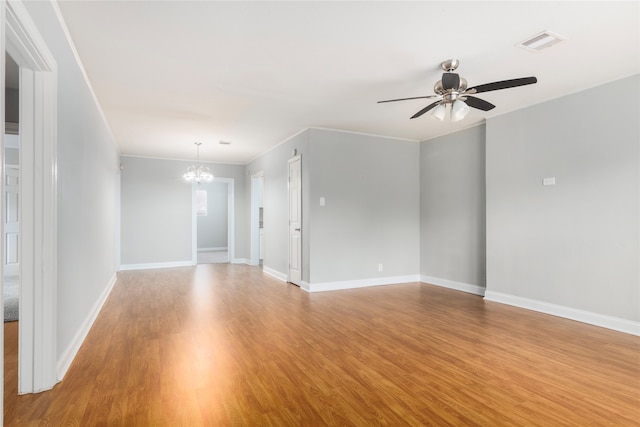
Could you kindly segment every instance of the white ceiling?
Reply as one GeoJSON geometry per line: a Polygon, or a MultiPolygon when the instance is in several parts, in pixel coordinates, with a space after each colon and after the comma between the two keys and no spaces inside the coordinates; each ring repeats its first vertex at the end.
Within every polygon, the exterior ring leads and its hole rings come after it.
{"type": "Polygon", "coordinates": [[[147,1],[59,1],[59,7],[122,154],[154,157],[192,159],[195,153],[194,141],[202,141],[201,156],[204,160],[244,164],[307,127],[322,127],[418,140],[423,140],[476,124],[488,118],[640,72],[639,2],[537,2],[425,2],[375,1],[333,2],[147,1]],[[459,74],[467,79],[470,86],[518,77],[537,76],[538,84],[477,95],[498,107],[488,113],[474,110],[462,122],[439,122],[427,114],[411,121],[409,117],[432,101],[424,99],[377,105],[377,100],[433,94],[433,84],[441,78],[440,62],[450,58],[460,59],[459,74]],[[550,30],[568,39],[536,54],[514,45],[544,30],[550,30]],[[220,145],[220,141],[232,141],[232,145],[220,145]]]}

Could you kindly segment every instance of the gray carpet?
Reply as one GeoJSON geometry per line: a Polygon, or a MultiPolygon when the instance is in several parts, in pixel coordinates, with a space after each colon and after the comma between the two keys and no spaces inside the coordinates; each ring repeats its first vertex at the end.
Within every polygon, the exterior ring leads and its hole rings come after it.
{"type": "Polygon", "coordinates": [[[20,285],[19,278],[16,276],[4,277],[3,289],[4,311],[4,321],[7,322],[18,320],[19,314],[19,301],[20,285]]]}

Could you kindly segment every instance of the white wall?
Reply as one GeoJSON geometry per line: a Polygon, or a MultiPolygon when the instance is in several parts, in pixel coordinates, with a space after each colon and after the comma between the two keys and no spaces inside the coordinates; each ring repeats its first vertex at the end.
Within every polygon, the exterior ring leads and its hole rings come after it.
{"type": "Polygon", "coordinates": [[[640,113],[640,76],[628,78],[491,119],[487,123],[486,181],[487,185],[487,291],[547,303],[635,322],[640,320],[639,234],[640,160],[640,130],[638,124],[640,113]],[[542,179],[555,176],[556,186],[542,186],[542,179]]]}
{"type": "Polygon", "coordinates": [[[118,171],[118,153],[115,143],[78,65],[51,3],[47,2],[23,2],[57,63],[58,85],[57,91],[58,195],[58,236],[57,345],[58,355],[66,354],[76,337],[91,314],[92,309],[113,280],[115,272],[115,221],[114,214],[117,196],[114,185],[118,171]]]}
{"type": "Polygon", "coordinates": [[[421,274],[427,282],[452,281],[462,285],[485,288],[486,275],[485,172],[485,125],[480,125],[456,133],[422,142],[420,146],[420,243],[421,274]]]}
{"type": "MultiPolygon", "coordinates": [[[[192,246],[192,184],[185,182],[182,177],[188,166],[193,165],[192,161],[167,160],[122,156],[121,161],[124,168],[122,172],[121,209],[121,262],[123,268],[159,264],[172,265],[178,263],[189,265],[193,259],[192,246]]],[[[244,191],[245,180],[244,167],[239,165],[206,163],[216,177],[231,178],[235,180],[235,214],[236,258],[245,258],[246,245],[244,241],[248,232],[242,227],[245,216],[244,191]]]]}

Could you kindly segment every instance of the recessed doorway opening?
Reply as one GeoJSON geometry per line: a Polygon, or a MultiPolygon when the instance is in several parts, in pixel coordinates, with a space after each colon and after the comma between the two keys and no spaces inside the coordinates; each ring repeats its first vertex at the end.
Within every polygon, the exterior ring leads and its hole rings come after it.
{"type": "Polygon", "coordinates": [[[234,180],[230,178],[216,178],[210,183],[203,182],[193,185],[193,242],[194,264],[206,264],[229,263],[234,261],[234,235],[233,231],[234,205],[234,180]]]}
{"type": "Polygon", "coordinates": [[[3,290],[4,322],[18,321],[19,314],[20,278],[19,274],[20,256],[19,244],[20,240],[20,207],[19,189],[20,167],[19,106],[19,68],[15,61],[5,52],[5,111],[4,116],[5,124],[4,147],[4,240],[2,288],[3,290]]]}
{"type": "MultiPolygon", "coordinates": [[[[20,282],[18,340],[18,392],[22,394],[44,391],[52,388],[64,374],[63,370],[58,371],[57,360],[56,339],[57,261],[57,137],[56,128],[57,106],[57,79],[56,63],[22,2],[3,2],[0,12],[0,46],[4,47],[3,66],[8,54],[19,68],[19,166],[18,183],[19,197],[17,205],[19,218],[18,254],[17,258],[20,282]]],[[[1,204],[4,228],[6,213],[4,199],[1,204]]],[[[4,99],[7,80],[3,78],[1,91],[4,99]]],[[[7,238],[2,232],[4,250],[7,238]]],[[[2,138],[4,150],[5,137],[4,132],[2,138]]],[[[2,68],[3,77],[6,70],[2,68]]]]}

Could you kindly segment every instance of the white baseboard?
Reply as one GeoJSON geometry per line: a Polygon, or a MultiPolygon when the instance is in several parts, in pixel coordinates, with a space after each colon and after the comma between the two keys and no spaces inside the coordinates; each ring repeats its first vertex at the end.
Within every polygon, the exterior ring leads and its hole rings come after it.
{"type": "Polygon", "coordinates": [[[421,282],[451,289],[473,294],[481,296],[485,295],[486,288],[481,286],[464,283],[430,276],[421,275],[420,280],[421,282]]]}
{"type": "Polygon", "coordinates": [[[113,288],[117,280],[117,276],[115,273],[106,287],[94,305],[70,344],[67,348],[61,355],[57,363],[57,380],[61,381],[65,375],[89,332],[91,328],[113,288]]]}
{"type": "Polygon", "coordinates": [[[244,258],[235,258],[230,262],[233,264],[250,264],[250,262],[248,259],[244,258]]]}
{"type": "Polygon", "coordinates": [[[227,251],[228,249],[228,247],[209,247],[205,248],[197,248],[197,252],[204,252],[223,251],[227,251]]]}
{"type": "Polygon", "coordinates": [[[287,275],[271,268],[263,265],[263,273],[281,281],[286,282],[288,278],[287,275]]]}
{"type": "Polygon", "coordinates": [[[304,282],[300,288],[308,292],[318,292],[342,290],[367,287],[418,282],[420,281],[420,275],[409,275],[407,276],[396,276],[354,280],[319,283],[308,283],[304,282]]]}
{"type": "Polygon", "coordinates": [[[573,320],[630,334],[640,336],[640,322],[636,322],[591,312],[531,299],[511,295],[487,290],[484,298],[487,300],[505,304],[548,314],[573,320]]]}
{"type": "Polygon", "coordinates": [[[169,268],[180,267],[191,266],[195,265],[193,261],[179,261],[175,262],[153,263],[132,264],[120,265],[120,271],[133,270],[155,269],[164,268],[169,268]]]}

